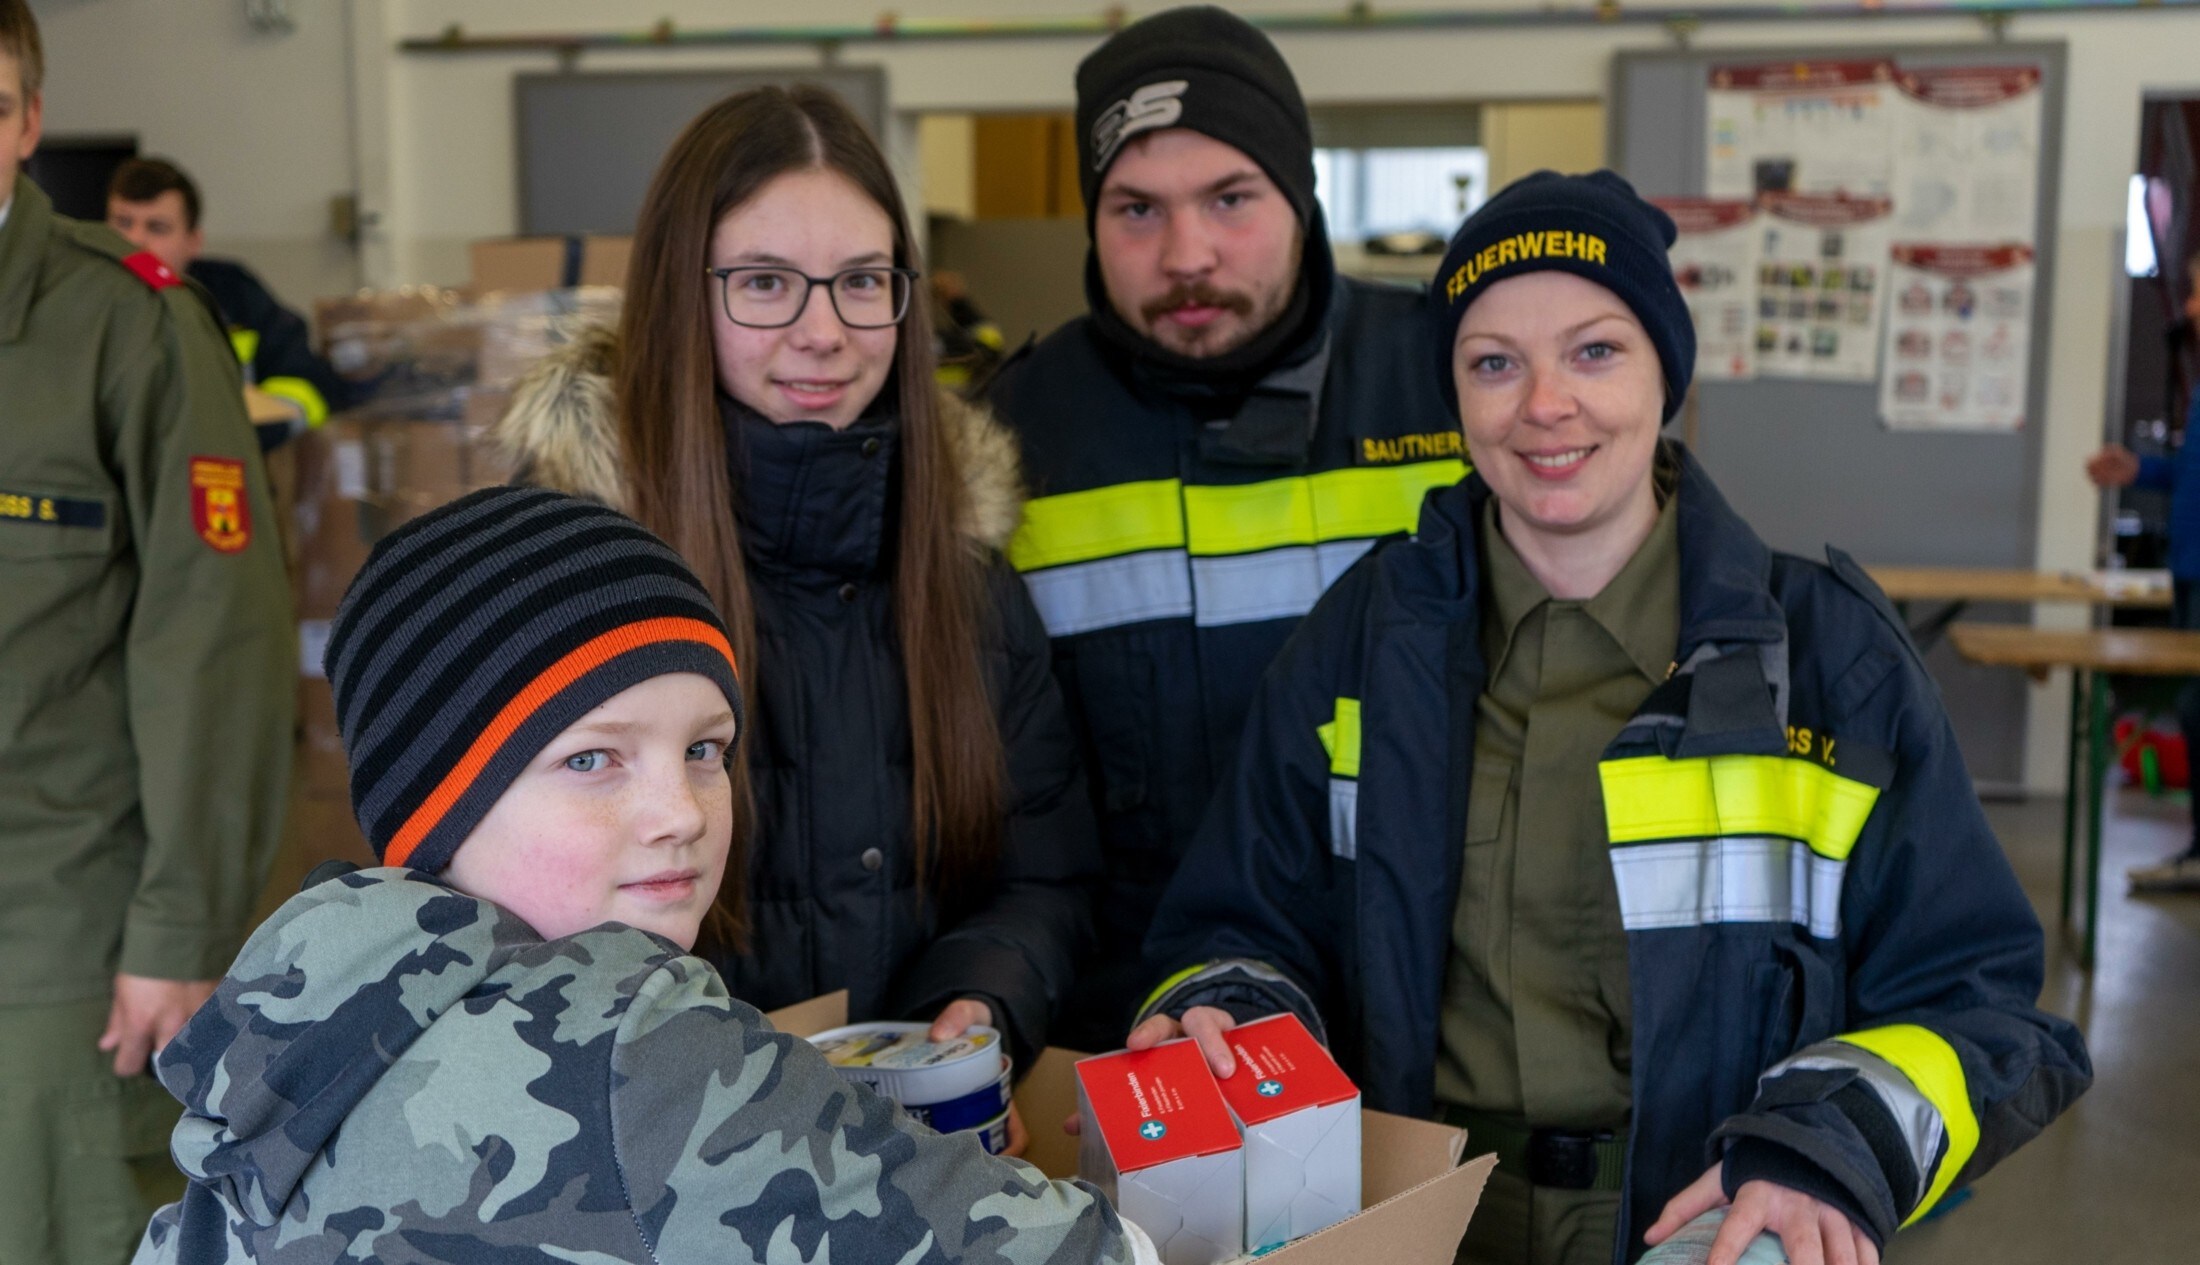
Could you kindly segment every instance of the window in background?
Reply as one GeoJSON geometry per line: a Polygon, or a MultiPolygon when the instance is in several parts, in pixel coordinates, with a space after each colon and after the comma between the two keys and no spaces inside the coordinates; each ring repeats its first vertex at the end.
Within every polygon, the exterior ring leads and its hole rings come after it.
{"type": "Polygon", "coordinates": [[[1420,231],[1444,238],[1488,197],[1489,155],[1478,145],[1431,148],[1326,148],[1315,150],[1316,193],[1323,206],[1333,240],[1364,241],[1381,235],[1420,231]]]}
{"type": "Polygon", "coordinates": [[[2159,276],[2153,231],[2147,208],[2150,181],[2145,175],[2135,174],[2130,179],[2127,202],[2127,222],[2125,252],[2126,275],[2134,278],[2159,276]]]}

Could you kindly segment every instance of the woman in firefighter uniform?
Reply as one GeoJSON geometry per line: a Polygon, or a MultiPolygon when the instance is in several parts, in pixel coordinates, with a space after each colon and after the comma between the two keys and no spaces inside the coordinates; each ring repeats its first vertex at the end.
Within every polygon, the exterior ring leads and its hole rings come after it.
{"type": "Polygon", "coordinates": [[[1416,536],[1382,546],[1334,587],[1282,653],[1251,715],[1239,764],[1164,904],[1147,949],[1157,988],[1133,1045],[1188,1030],[1226,1076],[1232,1064],[1220,1031],[1236,1020],[1288,1008],[1321,1025],[1372,1108],[1457,1121],[1501,1161],[1461,1254],[1477,1262],[1628,1262],[1702,1212],[1732,1202],[1712,1263],[1730,1263],[1761,1228],[1777,1232],[1796,1265],[1873,1263],[1887,1238],[2035,1134],[2088,1085],[2091,1067],[2076,1028],[2037,1009],[2043,935],[1983,815],[1934,687],[1883,596],[1839,550],[1820,563],[1772,553],[1726,504],[1694,458],[1658,433],[1685,394],[1694,358],[1693,326],[1666,259],[1673,223],[1611,172],[1568,178],[1545,171],[1513,185],[1461,226],[1433,286],[1440,378],[1457,403],[1476,476],[1428,497],[1416,536]]]}

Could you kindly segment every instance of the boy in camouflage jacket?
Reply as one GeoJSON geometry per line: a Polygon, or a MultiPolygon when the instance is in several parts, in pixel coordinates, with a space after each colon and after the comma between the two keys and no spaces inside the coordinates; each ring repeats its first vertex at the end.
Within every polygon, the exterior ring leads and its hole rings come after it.
{"type": "Polygon", "coordinates": [[[778,1033],[688,952],[726,868],[732,801],[726,771],[741,702],[722,622],[700,585],[668,548],[616,512],[547,491],[509,488],[479,492],[411,523],[380,544],[339,610],[326,658],[350,757],[354,806],[385,867],[311,884],[256,932],[211,1001],[160,1056],[159,1077],[187,1108],[173,1150],[192,1182],[184,1199],[154,1216],[137,1262],[465,1261],[545,1257],[597,1261],[1155,1262],[1151,1241],[1089,1189],[986,1154],[970,1134],[939,1136],[868,1090],[844,1082],[807,1043],[778,1033]]]}

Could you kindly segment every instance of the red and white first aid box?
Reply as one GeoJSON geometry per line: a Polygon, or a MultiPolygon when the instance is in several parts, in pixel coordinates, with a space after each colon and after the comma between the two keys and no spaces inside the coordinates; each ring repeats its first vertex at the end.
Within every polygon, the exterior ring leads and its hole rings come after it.
{"type": "Polygon", "coordinates": [[[1079,1174],[1105,1192],[1123,1216],[1139,1225],[1153,1240],[1165,1265],[1209,1265],[1243,1253],[1245,1174],[1239,1129],[1194,1041],[1180,1039],[1137,1052],[1125,1051],[1084,1059],[1075,1064],[1081,1118],[1079,1174]]]}
{"type": "Polygon", "coordinates": [[[1296,1016],[1284,1013],[1240,1026],[1226,1034],[1238,1065],[1233,1075],[1216,1083],[1241,1129],[1244,1153],[1246,1249],[1255,1253],[1319,1231],[1361,1211],[1361,1111],[1359,1090],[1296,1016]]]}

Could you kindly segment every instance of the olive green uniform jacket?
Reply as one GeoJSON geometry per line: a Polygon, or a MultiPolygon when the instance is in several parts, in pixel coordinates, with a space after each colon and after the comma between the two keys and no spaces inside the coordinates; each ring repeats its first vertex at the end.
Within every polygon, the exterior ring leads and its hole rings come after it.
{"type": "Polygon", "coordinates": [[[282,824],[294,709],[294,630],[266,477],[242,403],[238,366],[203,294],[145,261],[124,265],[134,249],[107,228],[58,217],[38,187],[19,176],[0,236],[0,942],[0,1006],[52,1004],[106,996],[116,972],[172,979],[219,979],[241,945],[282,824]]]}

